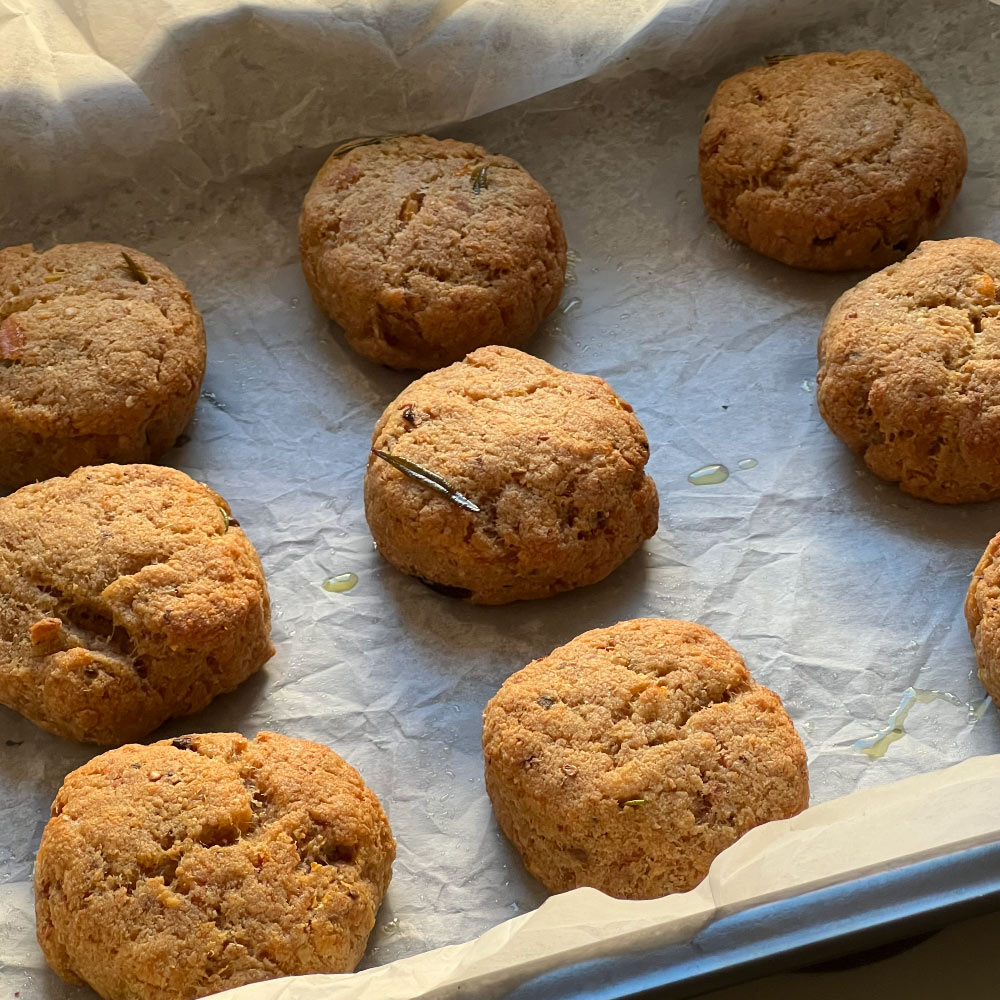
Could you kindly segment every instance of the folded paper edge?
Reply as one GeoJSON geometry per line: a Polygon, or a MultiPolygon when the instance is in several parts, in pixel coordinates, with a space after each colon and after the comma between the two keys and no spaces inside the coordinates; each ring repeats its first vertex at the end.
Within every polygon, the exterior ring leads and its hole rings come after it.
{"type": "Polygon", "coordinates": [[[218,994],[231,1000],[335,1000],[349,997],[353,1000],[418,1000],[445,988],[511,984],[580,959],[649,945],[654,937],[659,946],[688,940],[716,918],[868,875],[900,868],[1000,838],[1000,755],[973,758],[943,770],[916,775],[893,784],[864,789],[808,809],[797,817],[756,827],[716,859],[708,877],[693,891],[650,901],[618,901],[586,887],[548,898],[538,909],[498,925],[477,938],[353,974],[336,976],[315,975],[260,983],[218,994]],[[792,879],[780,886],[756,884],[746,873],[768,878],[768,861],[777,858],[788,876],[790,855],[799,867],[792,879]],[[595,916],[612,933],[595,940],[593,930],[595,916]],[[896,850],[903,829],[909,838],[902,854],[896,850]],[[925,824],[931,802],[937,823],[925,824]],[[944,818],[937,810],[947,804],[944,818]]]}

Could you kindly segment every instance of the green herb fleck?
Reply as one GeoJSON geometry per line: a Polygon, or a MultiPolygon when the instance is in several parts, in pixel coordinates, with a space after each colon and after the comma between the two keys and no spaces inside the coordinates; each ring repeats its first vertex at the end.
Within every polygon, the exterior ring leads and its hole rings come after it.
{"type": "Polygon", "coordinates": [[[628,800],[623,803],[623,806],[638,806],[646,803],[647,800],[639,798],[641,799],[636,799],[628,800]]]}
{"type": "Polygon", "coordinates": [[[479,513],[480,509],[477,505],[456,490],[438,475],[423,468],[410,461],[390,454],[386,452],[373,449],[372,454],[386,462],[404,474],[427,486],[445,497],[457,506],[474,513],[479,513]]]}
{"type": "Polygon", "coordinates": [[[149,283],[150,279],[148,274],[143,268],[131,255],[126,252],[122,251],[121,255],[124,259],[128,269],[132,277],[141,284],[145,285],[149,283]]]}
{"type": "Polygon", "coordinates": [[[472,187],[474,195],[479,195],[483,189],[488,187],[487,171],[489,170],[490,165],[488,164],[479,169],[475,174],[473,178],[472,187]]]}
{"type": "Polygon", "coordinates": [[[408,133],[392,133],[379,136],[360,137],[347,141],[334,149],[330,155],[331,158],[342,156],[355,149],[371,145],[376,145],[388,140],[404,137],[408,133]]]}
{"type": "Polygon", "coordinates": [[[766,56],[764,59],[764,63],[769,67],[777,65],[782,62],[795,57],[795,53],[786,53],[784,54],[779,54],[766,56]]]}
{"type": "Polygon", "coordinates": [[[240,527],[240,522],[229,514],[225,509],[220,507],[219,510],[223,520],[224,526],[224,533],[228,531],[230,527],[240,527]]]}

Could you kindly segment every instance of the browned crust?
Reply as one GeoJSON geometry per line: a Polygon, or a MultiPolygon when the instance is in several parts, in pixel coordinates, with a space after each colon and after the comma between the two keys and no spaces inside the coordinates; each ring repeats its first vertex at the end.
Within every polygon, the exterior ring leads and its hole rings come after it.
{"type": "Polygon", "coordinates": [[[286,975],[350,972],[360,959],[391,876],[395,845],[383,808],[355,770],[326,746],[265,732],[250,741],[235,733],[191,735],[144,746],[130,745],[100,755],[65,778],[43,835],[35,869],[37,935],[50,965],[68,981],[88,984],[107,1000],[188,1000],[250,983],[286,975]]]}
{"type": "Polygon", "coordinates": [[[903,261],[872,276],[843,294],[830,311],[819,340],[818,408],[832,431],[863,457],[870,470],[912,495],[941,503],[984,501],[1000,496],[1000,246],[988,239],[965,238],[925,243],[903,261]]]}
{"type": "Polygon", "coordinates": [[[317,305],[343,328],[350,347],[366,357],[395,368],[431,370],[458,360],[471,350],[490,344],[522,345],[559,302],[565,278],[566,242],[558,212],[550,196],[517,162],[467,143],[416,135],[390,138],[330,156],[306,196],[300,222],[300,247],[304,272],[317,305]],[[473,185],[486,167],[485,184],[473,185]]]}
{"type": "Polygon", "coordinates": [[[387,408],[374,429],[373,448],[413,462],[438,475],[481,508],[477,514],[463,509],[372,455],[365,476],[365,511],[380,553],[400,569],[438,586],[456,590],[476,603],[493,604],[545,596],[603,580],[657,530],[658,501],[655,485],[644,472],[650,451],[646,435],[631,409],[601,378],[566,372],[512,348],[488,347],[470,354],[464,361],[425,376],[413,383],[387,408]]]}
{"type": "Polygon", "coordinates": [[[186,288],[169,269],[142,252],[106,242],[60,245],[40,254],[30,244],[0,250],[0,485],[14,487],[69,472],[83,465],[154,460],[173,446],[194,411],[205,367],[205,338],[202,320],[186,288]],[[138,267],[138,273],[126,262],[126,253],[138,267]]]}
{"type": "Polygon", "coordinates": [[[702,195],[708,214],[732,238],[792,266],[820,270],[877,268],[903,256],[931,233],[956,198],[968,163],[963,131],[907,65],[882,51],[862,51],[847,53],[822,52],[791,57],[735,75],[720,85],[709,107],[699,146],[702,195]]]}
{"type": "Polygon", "coordinates": [[[0,701],[50,731],[70,739],[113,745],[144,736],[170,717],[200,711],[218,694],[233,689],[271,657],[269,596],[257,553],[239,526],[227,523],[228,504],[213,491],[176,470],[152,466],[103,465],[28,486],[0,500],[0,701]]]}
{"type": "Polygon", "coordinates": [[[697,624],[663,619],[638,619],[587,632],[511,676],[485,708],[483,736],[486,783],[499,825],[520,851],[529,870],[554,892],[588,885],[620,898],[650,898],[691,889],[705,876],[714,857],[760,823],[795,815],[809,804],[805,750],[777,695],[753,682],[739,654],[714,633],[697,624]]]}
{"type": "Polygon", "coordinates": [[[975,568],[965,601],[964,610],[977,661],[979,679],[995,703],[1000,705],[1000,557],[1000,533],[991,540],[975,568]]]}

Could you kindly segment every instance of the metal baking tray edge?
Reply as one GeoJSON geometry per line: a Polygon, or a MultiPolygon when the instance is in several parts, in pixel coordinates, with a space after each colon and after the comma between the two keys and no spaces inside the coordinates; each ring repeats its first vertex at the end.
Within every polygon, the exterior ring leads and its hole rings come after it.
{"type": "Polygon", "coordinates": [[[453,988],[428,994],[425,1000],[465,997],[503,997],[507,1000],[627,1000],[672,1000],[689,997],[777,972],[794,969],[936,931],[947,924],[1000,908],[1000,841],[995,841],[753,907],[714,920],[685,942],[574,962],[555,970],[501,984],[472,980],[453,988]]]}

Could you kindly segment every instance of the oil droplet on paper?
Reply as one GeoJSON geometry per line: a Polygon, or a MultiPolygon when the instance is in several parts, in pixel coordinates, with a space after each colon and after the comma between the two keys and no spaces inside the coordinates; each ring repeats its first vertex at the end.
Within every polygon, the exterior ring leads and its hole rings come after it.
{"type": "Polygon", "coordinates": [[[321,584],[323,590],[329,593],[345,593],[353,589],[358,584],[358,578],[356,574],[348,572],[333,576],[327,577],[321,584]]]}
{"type": "Polygon", "coordinates": [[[992,697],[986,696],[978,702],[972,703],[968,705],[969,715],[969,723],[973,724],[983,718],[987,710],[992,703],[992,697]]]}
{"type": "Polygon", "coordinates": [[[582,299],[575,297],[570,299],[562,310],[563,314],[567,314],[582,304],[582,299]]]}
{"type": "Polygon", "coordinates": [[[989,696],[976,703],[966,703],[952,693],[936,690],[917,689],[910,687],[904,693],[899,705],[890,717],[887,726],[874,736],[861,739],[855,742],[854,749],[872,759],[879,759],[884,757],[890,746],[906,735],[905,721],[915,704],[942,701],[955,706],[965,708],[968,713],[968,724],[973,725],[982,718],[991,702],[989,696]]]}
{"type": "Polygon", "coordinates": [[[726,466],[719,464],[711,464],[702,467],[688,475],[688,481],[697,486],[712,485],[719,484],[726,481],[729,477],[729,471],[726,466]]]}
{"type": "Polygon", "coordinates": [[[748,458],[737,462],[737,468],[744,471],[752,469],[758,465],[758,461],[752,458],[748,458]]]}

